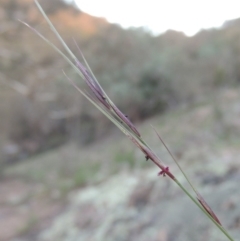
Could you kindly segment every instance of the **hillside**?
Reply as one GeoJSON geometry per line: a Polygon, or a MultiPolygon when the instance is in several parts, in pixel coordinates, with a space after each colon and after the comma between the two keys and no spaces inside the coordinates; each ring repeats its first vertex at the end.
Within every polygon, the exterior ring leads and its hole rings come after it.
{"type": "MultiPolygon", "coordinates": [[[[239,20],[227,22],[219,29],[203,30],[193,37],[189,38],[182,33],[170,30],[160,36],[153,36],[142,29],[131,29],[125,30],[116,25],[110,24],[103,19],[90,16],[59,0],[42,0],[41,2],[48,15],[71,48],[79,56],[78,51],[71,38],[76,39],[100,82],[117,105],[135,122],[140,122],[153,116],[186,104],[193,104],[219,89],[239,86],[240,70],[240,29],[239,20]]],[[[86,88],[63,59],[26,27],[16,20],[19,18],[29,23],[57,45],[62,48],[38,12],[32,0],[3,0],[0,9],[1,31],[0,46],[0,80],[1,88],[0,101],[1,129],[0,146],[3,153],[0,157],[0,164],[12,163],[30,156],[38,154],[72,141],[82,145],[86,145],[105,136],[112,128],[109,122],[89,105],[69,84],[61,72],[62,68],[80,85],[86,88]]]]}

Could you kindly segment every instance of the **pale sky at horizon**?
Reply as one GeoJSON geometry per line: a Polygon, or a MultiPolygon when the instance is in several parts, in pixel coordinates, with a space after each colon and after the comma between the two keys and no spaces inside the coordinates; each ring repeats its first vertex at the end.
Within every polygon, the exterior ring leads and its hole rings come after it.
{"type": "Polygon", "coordinates": [[[136,0],[79,0],[75,0],[76,3],[82,11],[86,12],[94,16],[103,17],[112,23],[117,23],[124,27],[139,27],[141,26],[146,27],[155,33],[162,33],[169,29],[171,29],[184,32],[187,36],[192,36],[200,30],[215,27],[219,27],[227,20],[235,19],[240,17],[240,0],[204,0],[200,1],[186,0],[161,0],[157,1],[151,0],[141,2],[136,0]]]}

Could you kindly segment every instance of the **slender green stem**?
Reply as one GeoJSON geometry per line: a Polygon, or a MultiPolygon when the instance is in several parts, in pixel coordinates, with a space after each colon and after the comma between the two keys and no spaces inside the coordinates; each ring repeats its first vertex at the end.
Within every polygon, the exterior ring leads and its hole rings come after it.
{"type": "Polygon", "coordinates": [[[211,216],[198,202],[183,186],[176,178],[174,181],[194,203],[198,206],[201,210],[221,231],[230,241],[234,241],[234,240],[230,235],[225,229],[225,228],[215,221],[211,216]]]}
{"type": "Polygon", "coordinates": [[[160,140],[168,152],[170,156],[171,156],[173,160],[180,170],[181,172],[184,176],[187,181],[193,190],[196,194],[198,193],[196,189],[191,182],[187,175],[184,171],[183,169],[174,156],[170,150],[161,137],[153,126],[150,126],[153,128],[157,135],[160,140]]]}

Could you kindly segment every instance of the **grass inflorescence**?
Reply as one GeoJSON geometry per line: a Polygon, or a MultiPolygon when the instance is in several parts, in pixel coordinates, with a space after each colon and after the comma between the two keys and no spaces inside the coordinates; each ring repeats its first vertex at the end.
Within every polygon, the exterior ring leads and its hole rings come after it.
{"type": "MultiPolygon", "coordinates": [[[[94,75],[78,46],[77,46],[84,60],[85,66],[78,59],[69,48],[46,15],[39,3],[35,0],[35,2],[40,11],[48,23],[51,29],[55,34],[69,55],[68,57],[52,43],[32,27],[25,23],[24,23],[59,53],[72,67],[85,82],[89,88],[88,92],[84,91],[77,86],[77,84],[64,73],[72,85],[83,95],[98,109],[119,128],[138,149],[142,152],[145,159],[150,161],[156,165],[158,169],[158,176],[167,176],[179,186],[184,192],[200,209],[222,232],[229,240],[233,241],[233,239],[224,228],[216,215],[209,206],[204,199],[198,192],[192,184],[185,173],[161,138],[159,134],[156,132],[159,138],[166,148],[178,166],[195,193],[195,197],[182,185],[171,171],[170,167],[166,166],[162,160],[158,157],[147,143],[143,139],[140,132],[130,120],[112,101],[105,92],[94,75]]],[[[82,177],[81,171],[76,177],[77,181],[81,183],[82,177]]],[[[118,157],[116,161],[122,161],[118,157]]]]}

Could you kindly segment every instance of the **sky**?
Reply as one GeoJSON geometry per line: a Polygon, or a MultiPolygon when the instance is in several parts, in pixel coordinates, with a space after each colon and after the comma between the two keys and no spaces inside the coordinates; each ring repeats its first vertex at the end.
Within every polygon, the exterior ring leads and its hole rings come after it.
{"type": "Polygon", "coordinates": [[[149,0],[145,1],[135,0],[75,0],[75,2],[81,10],[94,16],[103,17],[112,23],[117,23],[124,27],[144,27],[156,34],[165,32],[166,30],[170,29],[184,32],[186,35],[191,36],[195,34],[200,30],[215,27],[219,27],[227,20],[235,19],[240,17],[240,0],[163,0],[149,0]]]}

